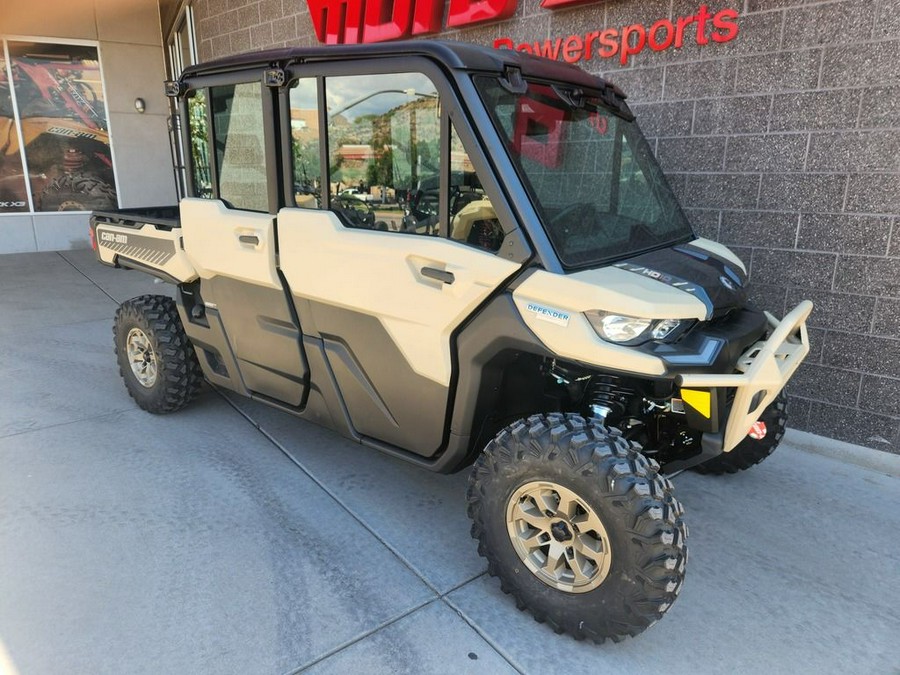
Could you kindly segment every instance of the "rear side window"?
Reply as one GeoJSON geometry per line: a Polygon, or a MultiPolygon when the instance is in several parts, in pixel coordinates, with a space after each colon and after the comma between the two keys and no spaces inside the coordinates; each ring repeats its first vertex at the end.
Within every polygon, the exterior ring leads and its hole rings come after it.
{"type": "Polygon", "coordinates": [[[191,172],[193,187],[192,196],[202,198],[220,198],[231,208],[265,212],[269,210],[265,150],[265,130],[260,83],[245,83],[196,90],[188,101],[188,114],[191,172]]]}
{"type": "Polygon", "coordinates": [[[321,176],[319,114],[317,92],[317,83],[315,78],[302,78],[293,85],[290,94],[290,138],[293,161],[293,190],[296,206],[303,208],[318,208],[320,204],[321,176]]]}
{"type": "Polygon", "coordinates": [[[265,157],[265,131],[261,95],[261,86],[258,82],[214,87],[209,90],[213,119],[213,139],[219,183],[219,196],[233,208],[268,212],[268,186],[265,157]]]}

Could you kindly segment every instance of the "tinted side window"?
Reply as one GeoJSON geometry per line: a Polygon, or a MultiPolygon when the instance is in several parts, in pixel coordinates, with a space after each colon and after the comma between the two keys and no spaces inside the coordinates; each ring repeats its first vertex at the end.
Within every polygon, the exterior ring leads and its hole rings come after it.
{"type": "Polygon", "coordinates": [[[450,225],[450,237],[455,240],[494,252],[500,250],[504,237],[504,233],[493,206],[455,129],[451,126],[450,152],[450,201],[449,205],[450,225]]]}
{"type": "Polygon", "coordinates": [[[440,164],[440,106],[436,89],[430,79],[421,73],[394,73],[390,74],[325,78],[329,154],[327,172],[332,209],[346,226],[423,234],[438,234],[438,203],[440,164]]]}
{"type": "Polygon", "coordinates": [[[258,82],[214,87],[209,90],[213,117],[213,137],[219,185],[219,196],[234,208],[268,212],[268,184],[266,172],[264,126],[261,96],[261,86],[258,82]]]}
{"type": "Polygon", "coordinates": [[[296,206],[306,208],[319,208],[321,201],[321,178],[319,112],[316,81],[314,78],[303,78],[293,84],[290,93],[290,124],[293,176],[293,189],[296,206]]]}

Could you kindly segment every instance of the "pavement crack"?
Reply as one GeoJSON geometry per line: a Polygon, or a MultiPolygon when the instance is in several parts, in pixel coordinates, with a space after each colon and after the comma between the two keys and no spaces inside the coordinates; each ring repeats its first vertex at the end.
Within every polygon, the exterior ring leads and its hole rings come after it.
{"type": "MultiPolygon", "coordinates": [[[[457,605],[449,597],[443,596],[439,599],[452,610],[502,658],[506,661],[509,666],[521,675],[525,675],[525,671],[516,663],[512,655],[507,652],[502,646],[487,633],[457,605]]],[[[465,583],[470,583],[473,579],[465,583]]]]}
{"type": "Polygon", "coordinates": [[[380,631],[398,622],[416,612],[434,603],[439,601],[439,598],[432,598],[423,602],[392,618],[387,620],[367,631],[336,646],[299,667],[289,671],[284,675],[296,675],[312,667],[334,655],[380,631]]]}
{"type": "Polygon", "coordinates": [[[327,494],[358,523],[407,567],[437,597],[441,596],[440,590],[424,576],[422,572],[393,545],[387,541],[363,518],[358,514],[299,461],[273,436],[260,425],[247,413],[216,388],[215,391],[254,428],[276,447],[314,483],[327,494]]]}
{"type": "Polygon", "coordinates": [[[0,442],[6,439],[27,434],[33,433],[92,420],[96,420],[135,411],[137,407],[130,407],[115,410],[105,413],[83,417],[56,423],[39,426],[22,430],[7,434],[0,434],[0,442]]]}
{"type": "MultiPolygon", "coordinates": [[[[425,608],[438,602],[443,602],[484,639],[485,637],[460,610],[447,600],[447,596],[483,576],[488,572],[484,571],[457,584],[438,596],[425,601],[365,632],[335,647],[293,670],[288,671],[285,675],[296,675],[312,667],[338,653],[413,614],[425,608]]],[[[505,655],[486,639],[487,643],[497,651],[500,656],[509,662],[505,655]]],[[[510,663],[511,667],[522,673],[514,664],[510,663]]]]}
{"type": "Polygon", "coordinates": [[[99,285],[90,277],[80,269],[71,261],[62,254],[62,252],[56,251],[57,255],[61,258],[77,272],[80,274],[105,295],[117,305],[122,304],[99,285]]]}
{"type": "Polygon", "coordinates": [[[358,523],[397,558],[434,593],[434,597],[379,625],[337,646],[294,670],[288,671],[288,675],[295,675],[315,665],[383,629],[435,602],[442,602],[454,612],[512,667],[518,673],[524,672],[505,651],[491,638],[447,596],[488,573],[483,571],[465,580],[442,592],[421,573],[398,549],[383,538],[365,519],[361,517],[299,461],[275,438],[247,413],[216,387],[216,392],[241,416],[281,452],[315,484],[327,494],[358,523]]]}

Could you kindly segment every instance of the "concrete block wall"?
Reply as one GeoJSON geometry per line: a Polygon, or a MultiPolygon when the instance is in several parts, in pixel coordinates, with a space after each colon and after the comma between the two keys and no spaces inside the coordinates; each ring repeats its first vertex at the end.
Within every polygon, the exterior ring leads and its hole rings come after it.
{"type": "MultiPolygon", "coordinates": [[[[813,351],[790,385],[792,427],[893,452],[900,452],[900,126],[900,3],[896,0],[851,0],[803,3],[799,0],[747,0],[741,9],[739,37],[727,44],[694,47],[680,59],[676,50],[661,62],[651,53],[639,54],[628,68],[603,68],[602,73],[629,92],[642,127],[655,141],[658,157],[699,233],[731,247],[749,264],[754,300],[779,315],[807,297],[817,305],[810,321],[813,351]]],[[[639,2],[610,2],[606,8],[608,25],[617,25],[622,9],[631,5],[634,23],[659,19],[658,8],[638,9],[639,2]]],[[[673,0],[669,16],[682,16],[696,11],[696,3],[673,0]]]]}
{"type": "MultiPolygon", "coordinates": [[[[810,321],[812,352],[790,386],[792,427],[896,453],[900,450],[900,41],[900,0],[711,0],[709,10],[737,9],[740,33],[731,43],[698,45],[687,39],[683,48],[640,52],[623,67],[617,59],[591,60],[579,65],[619,84],[629,95],[629,100],[698,233],[732,247],[749,266],[754,300],[779,316],[805,297],[817,304],[810,321]]],[[[498,36],[528,42],[691,15],[698,11],[700,0],[611,0],[554,12],[540,8],[538,0],[522,0],[512,19],[440,36],[491,45],[498,36]]],[[[317,44],[304,0],[199,0],[194,4],[202,59],[254,49],[317,44]]]]}

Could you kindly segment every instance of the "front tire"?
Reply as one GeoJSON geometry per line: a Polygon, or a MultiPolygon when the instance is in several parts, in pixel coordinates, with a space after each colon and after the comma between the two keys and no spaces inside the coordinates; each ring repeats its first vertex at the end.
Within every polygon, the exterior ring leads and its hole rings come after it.
{"type": "Polygon", "coordinates": [[[673,494],[671,483],[658,473],[658,466],[640,453],[637,446],[625,440],[617,429],[607,428],[576,415],[555,413],[519,420],[500,432],[477,460],[470,476],[467,497],[473,537],[479,541],[479,553],[487,559],[489,573],[500,578],[502,591],[513,595],[520,610],[528,608],[537,620],[579,639],[589,638],[597,642],[638,634],[660,618],[676,599],[684,580],[687,528],[682,519],[683,509],[673,494]]]}
{"type": "Polygon", "coordinates": [[[184,331],[174,300],[166,296],[145,295],[126,301],[117,309],[113,329],[119,370],[129,394],[142,409],[157,414],[173,412],[182,408],[196,396],[202,384],[202,373],[193,347],[184,331]]]}

